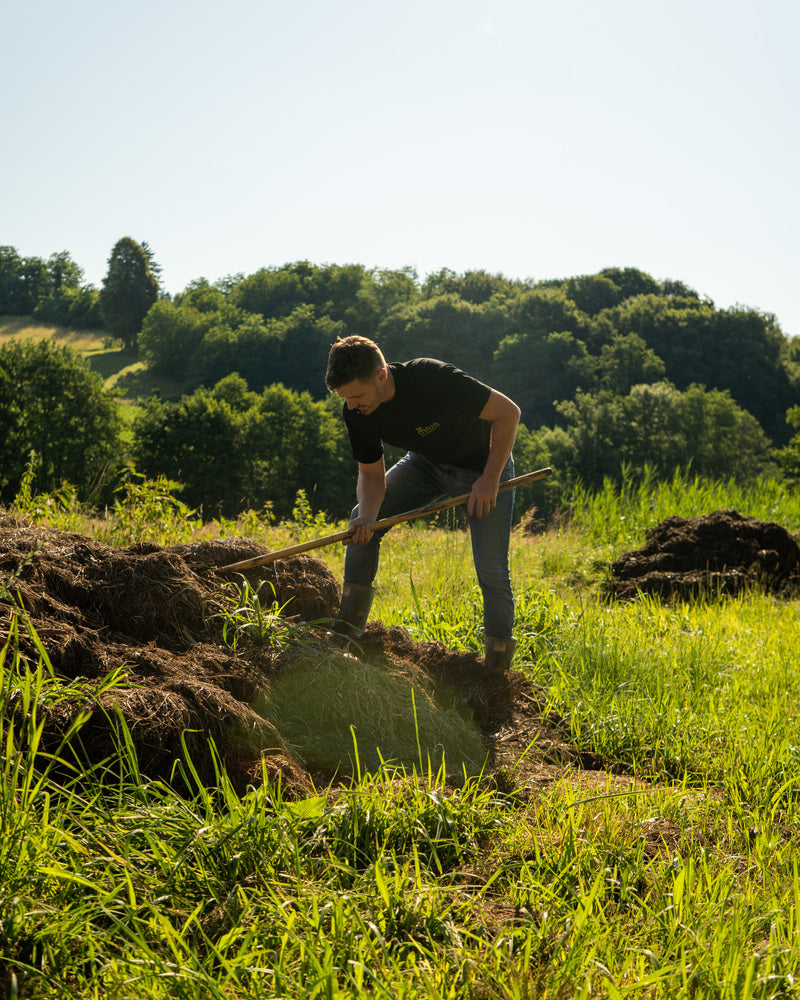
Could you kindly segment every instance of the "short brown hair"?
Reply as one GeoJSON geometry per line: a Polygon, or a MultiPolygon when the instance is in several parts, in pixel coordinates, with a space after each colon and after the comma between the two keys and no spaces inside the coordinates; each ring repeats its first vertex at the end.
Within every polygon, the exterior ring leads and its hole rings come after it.
{"type": "Polygon", "coordinates": [[[328,358],[328,363],[325,381],[328,389],[332,391],[355,380],[367,380],[373,377],[378,371],[386,366],[386,361],[379,347],[371,340],[363,336],[351,335],[337,340],[331,347],[328,358]]]}

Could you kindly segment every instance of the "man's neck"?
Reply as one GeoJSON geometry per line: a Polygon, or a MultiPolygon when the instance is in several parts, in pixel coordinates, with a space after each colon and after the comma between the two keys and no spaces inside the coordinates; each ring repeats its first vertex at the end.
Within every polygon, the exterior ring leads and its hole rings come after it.
{"type": "Polygon", "coordinates": [[[393,398],[395,394],[395,382],[394,377],[391,371],[387,366],[386,370],[387,376],[380,393],[381,399],[380,398],[381,403],[387,402],[393,398]]]}

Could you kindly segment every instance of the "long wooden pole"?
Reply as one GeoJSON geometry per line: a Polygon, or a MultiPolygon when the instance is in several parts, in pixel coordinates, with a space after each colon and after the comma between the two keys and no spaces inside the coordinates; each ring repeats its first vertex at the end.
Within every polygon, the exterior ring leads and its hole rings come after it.
{"type": "MultiPolygon", "coordinates": [[[[349,528],[336,533],[263,555],[220,567],[219,572],[232,572],[254,568],[282,559],[346,540],[352,533],[349,528]]],[[[383,529],[405,521],[435,513],[458,505],[468,500],[470,493],[461,495],[409,511],[381,519],[370,524],[372,530],[383,529]]],[[[552,473],[552,468],[548,467],[510,479],[500,485],[499,492],[547,477],[552,473]]]]}

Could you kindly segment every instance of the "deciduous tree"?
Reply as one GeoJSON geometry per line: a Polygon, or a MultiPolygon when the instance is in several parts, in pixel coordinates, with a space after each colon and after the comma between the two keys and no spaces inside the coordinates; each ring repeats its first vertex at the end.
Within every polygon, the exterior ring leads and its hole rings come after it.
{"type": "Polygon", "coordinates": [[[652,349],[648,348],[644,340],[635,334],[617,334],[612,339],[610,344],[604,344],[596,361],[595,374],[598,388],[609,389],[619,395],[627,395],[634,385],[655,382],[664,378],[666,367],[664,363],[652,349]]]}
{"type": "Polygon", "coordinates": [[[71,348],[48,341],[14,340],[0,346],[0,454],[0,497],[8,502],[16,494],[31,451],[40,456],[35,487],[48,493],[68,480],[85,499],[105,475],[112,477],[121,456],[121,422],[118,405],[104,387],[102,378],[90,370],[86,361],[71,348]]]}
{"type": "Polygon", "coordinates": [[[426,298],[405,309],[396,310],[379,326],[377,338],[388,360],[403,360],[417,356],[437,357],[461,368],[477,378],[488,380],[493,354],[506,329],[506,319],[501,311],[490,303],[477,305],[450,292],[431,298],[426,298]]]}
{"type": "Polygon", "coordinates": [[[558,404],[565,421],[565,427],[542,432],[546,451],[553,465],[570,471],[572,477],[579,478],[590,488],[599,487],[606,478],[616,482],[625,474],[640,474],[647,465],[662,477],[670,477],[678,467],[689,468],[699,475],[716,479],[733,477],[742,482],[752,482],[772,466],[769,440],[755,418],[736,403],[727,391],[711,390],[696,384],[682,392],[669,382],[634,386],[625,397],[605,390],[595,394],[578,392],[573,400],[558,404]]]}
{"type": "MultiPolygon", "coordinates": [[[[795,482],[800,481],[800,433],[795,433],[784,447],[776,450],[775,455],[786,478],[795,482]]],[[[787,413],[787,421],[796,431],[800,431],[800,406],[796,406],[789,409],[787,413]]]]}
{"type": "Polygon", "coordinates": [[[560,401],[571,399],[579,386],[586,381],[587,350],[584,343],[567,331],[544,333],[532,331],[503,339],[493,358],[489,382],[513,398],[521,408],[523,422],[532,427],[553,423],[557,418],[556,404],[560,401]]]}
{"type": "Polygon", "coordinates": [[[289,517],[299,489],[303,489],[316,509],[324,509],[341,518],[346,515],[353,488],[344,471],[346,452],[343,423],[327,402],[315,402],[308,393],[297,393],[280,385],[270,386],[260,394],[249,391],[243,378],[233,375],[222,380],[212,389],[200,389],[174,403],[151,398],[135,421],[133,455],[137,469],[151,476],[163,475],[182,484],[182,498],[190,507],[202,507],[207,514],[233,515],[249,508],[259,510],[268,502],[279,517],[289,517]]]}

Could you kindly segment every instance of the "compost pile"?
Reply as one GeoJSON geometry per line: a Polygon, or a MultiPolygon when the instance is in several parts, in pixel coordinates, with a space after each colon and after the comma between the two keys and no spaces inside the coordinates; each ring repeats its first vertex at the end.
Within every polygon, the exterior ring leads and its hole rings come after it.
{"type": "MultiPolygon", "coordinates": [[[[279,779],[285,794],[303,795],[335,775],[314,773],[267,717],[271,685],[289,670],[330,669],[331,662],[356,662],[403,677],[419,691],[435,699],[444,688],[484,739],[492,768],[507,765],[517,756],[526,756],[525,766],[534,780],[554,777],[556,769],[583,763],[557,729],[540,717],[536,691],[514,670],[487,684],[481,657],[448,649],[438,642],[414,642],[406,631],[373,620],[357,649],[313,623],[334,617],[339,605],[340,587],[324,562],[307,556],[283,559],[242,574],[222,573],[219,568],[269,552],[253,540],[233,538],[166,547],[145,543],[117,549],[83,535],[39,527],[0,511],[0,650],[9,636],[32,668],[41,661],[40,643],[55,674],[75,695],[53,698],[39,709],[44,722],[43,750],[63,755],[63,738],[80,714],[85,717],[79,733],[81,753],[96,764],[113,756],[119,719],[124,719],[143,776],[175,781],[175,762],[189,756],[201,780],[213,785],[217,771],[209,737],[237,790],[279,779]],[[223,638],[223,620],[219,614],[221,596],[243,585],[243,576],[253,588],[260,586],[284,620],[305,623],[307,641],[298,645],[267,645],[241,641],[234,650],[223,638]],[[523,752],[536,734],[538,757],[523,752]]],[[[16,709],[7,701],[4,712],[12,718],[16,709]]]]}
{"type": "Polygon", "coordinates": [[[792,597],[800,593],[800,547],[795,537],[779,524],[744,516],[734,510],[718,510],[706,515],[692,518],[668,517],[648,532],[644,547],[623,555],[611,564],[612,578],[605,587],[606,594],[612,598],[627,599],[642,594],[668,599],[688,600],[737,594],[755,588],[777,596],[792,597]]]}

